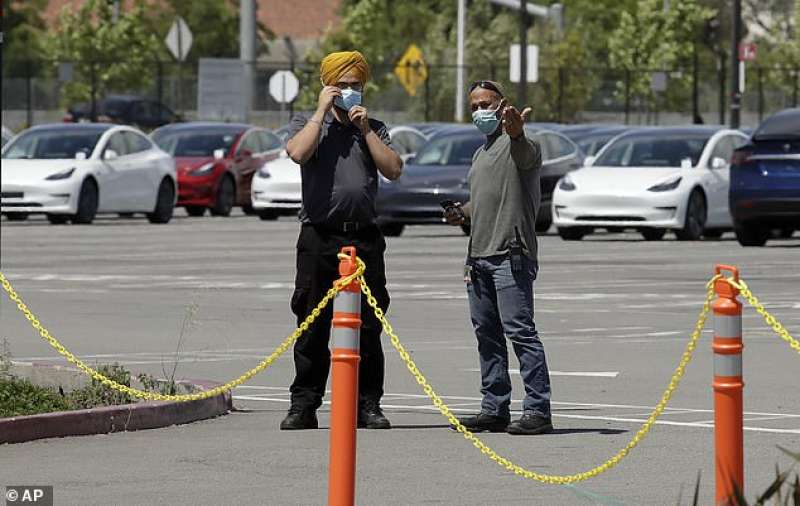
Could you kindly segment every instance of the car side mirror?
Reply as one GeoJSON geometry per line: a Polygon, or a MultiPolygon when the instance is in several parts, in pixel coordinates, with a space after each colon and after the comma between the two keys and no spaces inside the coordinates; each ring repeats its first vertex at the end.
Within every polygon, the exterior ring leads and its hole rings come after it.
{"type": "Polygon", "coordinates": [[[408,164],[413,163],[413,161],[415,157],[413,153],[408,153],[406,154],[400,155],[402,161],[406,164],[408,164]]]}
{"type": "Polygon", "coordinates": [[[725,159],[724,159],[720,157],[714,157],[711,162],[711,166],[710,164],[711,169],[720,169],[724,168],[728,166],[728,164],[725,159]]]}
{"type": "Polygon", "coordinates": [[[224,149],[219,148],[221,149],[215,149],[213,153],[213,155],[214,159],[219,160],[223,159],[225,155],[225,153],[224,149]]]}
{"type": "Polygon", "coordinates": [[[584,160],[584,166],[589,167],[593,165],[596,160],[596,156],[587,156],[584,160]]]}
{"type": "Polygon", "coordinates": [[[103,159],[107,161],[113,160],[117,158],[118,158],[118,153],[115,151],[111,149],[106,149],[103,155],[103,159]]]}
{"type": "Polygon", "coordinates": [[[82,151],[79,151],[75,153],[75,159],[78,160],[86,160],[87,157],[86,152],[82,151]]]}

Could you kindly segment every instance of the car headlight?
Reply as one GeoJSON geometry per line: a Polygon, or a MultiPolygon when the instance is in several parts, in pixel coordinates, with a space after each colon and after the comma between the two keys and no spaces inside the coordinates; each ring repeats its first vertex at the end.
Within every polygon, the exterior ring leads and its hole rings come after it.
{"type": "Polygon", "coordinates": [[[563,177],[560,181],[558,186],[560,190],[565,191],[574,191],[576,188],[576,186],[570,177],[568,175],[563,177]]]}
{"type": "Polygon", "coordinates": [[[49,180],[59,180],[68,179],[74,173],[75,169],[74,167],[52,174],[44,179],[49,180]]]}
{"type": "Polygon", "coordinates": [[[648,191],[655,192],[663,192],[672,190],[676,189],[679,185],[682,179],[681,177],[676,178],[676,179],[655,185],[647,189],[648,191]]]}
{"type": "Polygon", "coordinates": [[[212,162],[203,165],[189,172],[189,175],[194,176],[206,176],[212,172],[215,164],[212,162]]]}
{"type": "Polygon", "coordinates": [[[270,178],[271,174],[270,173],[266,167],[262,167],[262,168],[258,170],[257,175],[258,177],[263,178],[270,178]]]}

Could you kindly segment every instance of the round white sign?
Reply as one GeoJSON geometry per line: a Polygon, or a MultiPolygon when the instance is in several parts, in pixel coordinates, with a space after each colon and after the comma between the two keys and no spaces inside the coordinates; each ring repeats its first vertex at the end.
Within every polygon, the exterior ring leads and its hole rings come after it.
{"type": "Polygon", "coordinates": [[[291,71],[285,70],[281,70],[272,75],[269,81],[269,92],[273,99],[280,103],[289,103],[295,99],[299,90],[299,82],[296,76],[291,71]]]}

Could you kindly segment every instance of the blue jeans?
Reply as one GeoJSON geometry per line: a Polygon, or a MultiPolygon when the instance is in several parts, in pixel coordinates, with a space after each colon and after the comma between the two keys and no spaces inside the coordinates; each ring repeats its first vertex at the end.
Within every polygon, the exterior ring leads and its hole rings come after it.
{"type": "Polygon", "coordinates": [[[508,369],[508,355],[505,337],[510,340],[520,364],[520,371],[526,393],[523,403],[523,411],[546,417],[550,417],[550,383],[544,349],[538,335],[533,317],[533,284],[537,274],[537,264],[523,256],[523,269],[518,272],[512,272],[509,255],[472,259],[472,272],[466,281],[472,321],[477,338],[482,382],[481,391],[483,396],[481,412],[508,418],[512,387],[508,369]]]}

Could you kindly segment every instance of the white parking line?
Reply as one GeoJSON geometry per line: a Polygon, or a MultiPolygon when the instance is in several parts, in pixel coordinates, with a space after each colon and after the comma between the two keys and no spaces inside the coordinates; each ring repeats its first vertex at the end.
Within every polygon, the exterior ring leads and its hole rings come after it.
{"type": "MultiPolygon", "coordinates": [[[[616,371],[582,372],[578,371],[574,372],[560,371],[554,371],[549,371],[550,376],[565,376],[588,377],[603,377],[616,378],[620,373],[616,371]]],[[[509,369],[509,374],[520,374],[520,369],[509,369]]],[[[475,368],[463,369],[463,370],[469,372],[480,372],[480,369],[475,368]]]]}

